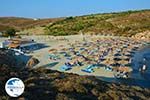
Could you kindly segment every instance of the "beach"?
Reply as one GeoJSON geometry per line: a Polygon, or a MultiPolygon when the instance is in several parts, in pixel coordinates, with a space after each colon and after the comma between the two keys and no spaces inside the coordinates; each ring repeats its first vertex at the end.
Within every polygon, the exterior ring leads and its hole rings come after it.
{"type": "MultiPolygon", "coordinates": [[[[111,37],[113,36],[81,36],[83,35],[71,36],[56,37],[50,36],[36,36],[32,35],[34,36],[24,36],[24,38],[30,38],[35,40],[36,42],[44,44],[47,47],[34,51],[30,54],[28,55],[31,55],[36,58],[41,62],[33,68],[42,67],[44,67],[49,69],[61,71],[60,68],[63,64],[64,66],[65,60],[66,62],[65,58],[60,59],[62,60],[54,61],[49,59],[49,50],[54,48],[56,49],[60,49],[61,47],[59,46],[63,45],[63,48],[69,48],[68,43],[73,43],[77,41],[80,42],[82,42],[85,37],[87,40],[88,41],[93,38],[107,38],[105,39],[113,38],[111,37]],[[52,65],[50,64],[56,62],[60,62],[54,66],[50,66],[52,65]]],[[[94,72],[90,73],[88,73],[81,71],[84,67],[85,69],[87,65],[86,65],[79,67],[81,66],[72,67],[72,69],[70,70],[65,71],[65,72],[70,73],[72,73],[80,75],[84,75],[97,76],[97,77],[103,79],[101,80],[110,81],[116,81],[115,76],[114,78],[114,73],[110,71],[105,70],[104,67],[101,67],[94,70],[94,72]]],[[[131,76],[139,80],[144,79],[141,77],[137,77],[137,74],[134,74],[131,76]]],[[[125,38],[125,37],[119,37],[120,38],[126,39],[125,38]]],[[[113,37],[114,38],[119,38],[117,37],[113,37]]],[[[140,55],[139,57],[141,57],[140,55]]],[[[136,56],[135,58],[137,58],[136,56]]]]}
{"type": "MultiPolygon", "coordinates": [[[[127,39],[134,43],[135,42],[131,41],[132,39],[124,37],[102,36],[93,36],[89,35],[85,36],[81,35],[65,36],[53,37],[55,36],[47,36],[41,35],[43,36],[38,36],[32,35],[34,36],[22,36],[22,38],[34,39],[35,42],[42,44],[42,47],[39,49],[35,50],[28,54],[25,55],[30,56],[31,56],[38,59],[40,62],[33,68],[44,67],[47,69],[56,70],[61,72],[78,74],[79,75],[84,75],[95,76],[100,79],[105,81],[112,82],[122,82],[114,77],[114,73],[115,72],[106,70],[104,66],[98,67],[99,68],[94,68],[94,71],[91,73],[85,72],[81,70],[86,68],[89,64],[85,64],[82,66],[75,66],[71,68],[71,70],[62,71],[61,68],[65,63],[67,61],[65,57],[61,55],[60,54],[61,58],[62,59],[54,60],[49,59],[49,54],[50,54],[49,50],[54,49],[58,50],[58,51],[65,48],[65,49],[70,48],[70,44],[72,44],[77,43],[74,45],[82,46],[81,43],[86,41],[87,43],[91,41],[101,40],[102,38],[102,42],[104,39],[104,44],[111,41],[113,42],[114,40],[116,41],[123,41],[127,39]],[[105,41],[105,39],[107,40],[108,38],[108,41],[105,41]],[[111,38],[112,40],[109,39],[111,38]],[[122,40],[117,40],[120,39],[122,40]],[[55,63],[54,65],[52,64],[55,63]],[[85,39],[87,40],[84,40],[85,39]],[[81,45],[78,45],[79,44],[81,45]]],[[[132,79],[134,80],[147,81],[147,79],[145,79],[137,72],[138,68],[138,63],[140,59],[143,59],[141,53],[135,51],[135,56],[132,57],[135,65],[132,64],[131,68],[133,68],[133,72],[131,75],[132,79]]],[[[119,53],[115,51],[116,52],[108,53],[108,54],[105,58],[107,59],[111,59],[113,55],[114,54],[119,53]]],[[[137,45],[137,43],[136,45],[137,40],[134,45],[133,43],[133,47],[137,45]]],[[[142,44],[140,44],[138,45],[142,48],[142,44]]],[[[107,61],[103,63],[108,63],[109,65],[109,61],[107,61]]],[[[134,83],[133,81],[129,81],[129,83],[134,83]]],[[[94,47],[92,47],[94,44],[91,44],[91,47],[94,48],[94,47]]],[[[104,45],[105,48],[107,48],[107,44],[106,46],[104,45]]],[[[118,45],[117,49],[119,46],[120,44],[116,44],[118,45]]],[[[4,37],[1,41],[5,39],[4,37]]],[[[123,46],[122,42],[120,42],[122,44],[123,46]]],[[[144,52],[142,50],[140,51],[144,52]]],[[[110,60],[110,61],[111,63],[112,61],[110,60]]],[[[129,49],[124,49],[127,50],[129,49]]],[[[123,43],[125,43],[124,41],[123,43]]]]}

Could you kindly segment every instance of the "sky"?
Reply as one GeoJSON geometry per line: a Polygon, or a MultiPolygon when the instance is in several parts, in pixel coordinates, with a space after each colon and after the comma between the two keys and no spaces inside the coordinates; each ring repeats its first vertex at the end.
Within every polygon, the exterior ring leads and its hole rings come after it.
{"type": "Polygon", "coordinates": [[[150,0],[0,0],[0,17],[8,17],[12,16],[17,17],[38,18],[54,18],[59,17],[76,16],[86,15],[89,14],[102,13],[117,12],[122,11],[133,10],[150,9],[150,0]]]}

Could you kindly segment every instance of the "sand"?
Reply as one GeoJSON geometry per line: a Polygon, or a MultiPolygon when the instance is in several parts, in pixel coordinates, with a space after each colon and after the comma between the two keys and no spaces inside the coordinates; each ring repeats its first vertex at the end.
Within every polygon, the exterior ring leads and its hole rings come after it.
{"type": "MultiPolygon", "coordinates": [[[[29,54],[26,55],[32,56],[36,58],[41,62],[33,68],[42,67],[44,67],[49,69],[61,71],[60,68],[65,63],[65,59],[58,60],[57,62],[60,62],[56,65],[57,66],[51,67],[48,65],[54,62],[55,62],[57,61],[51,61],[49,58],[49,50],[55,48],[57,49],[60,48],[60,45],[64,45],[65,48],[68,47],[67,43],[74,43],[76,41],[81,41],[79,42],[83,41],[83,39],[84,37],[89,40],[89,39],[94,38],[99,38],[97,37],[105,38],[109,38],[113,36],[91,36],[89,35],[83,37],[82,35],[66,36],[61,37],[60,35],[60,37],[56,37],[43,35],[34,35],[30,36],[22,36],[23,38],[34,39],[37,43],[41,43],[45,45],[46,47],[36,50],[29,54]]],[[[94,72],[92,73],[87,73],[80,70],[88,66],[87,64],[86,66],[78,67],[79,66],[73,67],[71,70],[67,71],[64,72],[68,73],[74,73],[80,75],[87,75],[99,77],[104,77],[103,79],[105,78],[107,82],[108,80],[106,79],[114,79],[114,77],[113,72],[109,71],[107,71],[102,67],[98,69],[94,69],[94,72]]],[[[0,41],[2,41],[6,39],[7,38],[0,38],[0,41]]],[[[124,37],[123,37],[121,38],[126,38],[124,37]]],[[[117,36],[116,38],[118,38],[117,36]]]]}
{"type": "MultiPolygon", "coordinates": [[[[30,55],[36,58],[41,62],[33,68],[42,67],[43,67],[43,66],[50,69],[54,70],[61,71],[60,68],[65,63],[65,59],[61,59],[57,65],[53,67],[49,67],[49,63],[50,64],[54,62],[55,62],[57,61],[52,61],[50,60],[48,55],[49,53],[48,51],[53,48],[59,48],[59,45],[64,45],[66,48],[68,43],[72,43],[76,41],[82,41],[83,39],[83,37],[79,35],[75,36],[66,36],[65,38],[69,40],[70,41],[63,41],[55,39],[50,39],[53,37],[49,36],[38,36],[32,35],[34,36],[22,36],[25,38],[29,38],[33,39],[38,43],[42,43],[46,45],[47,47],[48,45],[48,47],[37,50],[30,54],[27,55],[30,55]]],[[[76,66],[75,68],[74,66],[71,70],[67,71],[64,71],[68,73],[73,73],[81,75],[85,75],[96,76],[105,77],[114,78],[113,72],[107,71],[103,68],[104,67],[98,69],[94,69],[94,72],[92,73],[87,73],[80,70],[84,68],[88,66],[84,66],[80,67],[76,66]]],[[[85,37],[89,37],[91,36],[87,36],[85,37]]]]}

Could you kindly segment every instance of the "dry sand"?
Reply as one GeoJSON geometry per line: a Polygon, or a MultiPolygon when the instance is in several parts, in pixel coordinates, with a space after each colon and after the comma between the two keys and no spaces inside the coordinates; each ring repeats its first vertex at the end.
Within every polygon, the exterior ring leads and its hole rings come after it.
{"type": "MultiPolygon", "coordinates": [[[[60,45],[64,45],[64,47],[65,47],[69,46],[66,44],[70,43],[74,43],[76,41],[83,41],[83,39],[84,37],[89,40],[92,38],[94,38],[92,39],[100,37],[103,38],[109,38],[113,36],[92,36],[88,35],[83,37],[82,35],[66,36],[55,37],[51,36],[41,35],[32,35],[28,36],[22,36],[23,38],[34,39],[37,43],[41,43],[47,46],[44,48],[42,48],[38,50],[32,51],[34,52],[26,55],[30,55],[38,59],[40,62],[39,64],[35,66],[35,68],[39,67],[43,67],[43,66],[50,69],[55,70],[61,71],[60,68],[65,63],[65,59],[61,59],[57,65],[53,67],[51,67],[48,65],[52,63],[55,61],[51,61],[49,58],[49,50],[54,48],[58,49],[60,45]],[[62,40],[65,38],[67,40],[62,40]]],[[[113,72],[107,71],[102,67],[98,69],[94,69],[94,72],[92,73],[87,73],[80,70],[83,69],[83,68],[88,66],[87,64],[86,66],[78,67],[74,67],[70,70],[65,72],[69,73],[73,73],[81,75],[88,75],[100,77],[106,77],[106,79],[108,78],[113,79],[114,77],[113,72]]],[[[6,39],[7,38],[0,38],[0,41],[2,41],[6,39]]],[[[123,36],[122,38],[124,38],[123,36]]]]}
{"type": "MultiPolygon", "coordinates": [[[[61,37],[56,37],[55,39],[51,39],[54,37],[48,36],[38,36],[32,35],[34,36],[24,36],[24,38],[30,38],[35,40],[36,42],[41,43],[42,43],[48,46],[48,47],[37,50],[30,54],[28,55],[31,55],[38,59],[39,59],[40,63],[39,64],[35,66],[35,68],[37,67],[41,67],[43,66],[53,70],[56,70],[61,71],[60,68],[65,63],[65,59],[61,59],[57,65],[53,67],[49,67],[49,63],[50,64],[54,62],[50,60],[48,55],[49,53],[48,51],[53,48],[59,48],[59,45],[64,45],[66,48],[68,43],[72,43],[76,41],[82,41],[83,39],[83,37],[79,35],[75,36],[65,36],[66,39],[70,41],[65,41],[57,40],[57,38],[63,38],[61,37]]],[[[87,73],[80,70],[84,68],[85,67],[87,66],[78,67],[77,65],[77,67],[73,67],[71,70],[67,71],[64,71],[68,73],[73,73],[81,75],[87,75],[96,76],[105,77],[114,78],[113,73],[113,72],[108,71],[104,70],[104,68],[103,67],[98,69],[94,69],[94,72],[92,73],[87,73]]],[[[86,36],[86,38],[90,39],[91,36],[86,36]]],[[[95,36],[92,37],[95,38],[95,36]]]]}

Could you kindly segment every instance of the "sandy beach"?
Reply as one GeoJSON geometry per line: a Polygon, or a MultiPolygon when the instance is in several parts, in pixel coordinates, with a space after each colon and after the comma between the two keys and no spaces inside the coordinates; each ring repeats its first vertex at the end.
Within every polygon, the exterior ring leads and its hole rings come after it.
{"type": "MultiPolygon", "coordinates": [[[[32,56],[36,58],[41,62],[34,67],[35,68],[40,67],[44,67],[49,69],[61,71],[60,68],[63,64],[64,66],[65,60],[66,62],[65,58],[63,58],[60,60],[54,61],[49,59],[49,50],[54,48],[56,49],[60,49],[60,46],[63,45],[63,48],[67,48],[70,46],[67,44],[72,43],[73,43],[77,41],[80,42],[82,42],[84,38],[86,38],[88,42],[89,41],[96,38],[107,38],[105,39],[114,38],[118,38],[118,37],[108,36],[89,36],[91,35],[84,36],[80,35],[74,36],[52,37],[54,36],[38,36],[32,35],[34,36],[21,36],[24,38],[34,39],[37,43],[41,43],[44,44],[45,47],[44,47],[40,49],[36,50],[29,54],[26,54],[32,56]],[[51,66],[52,62],[53,64],[54,62],[58,62],[59,63],[54,66],[51,66]]],[[[74,73],[80,75],[85,75],[96,76],[105,80],[108,81],[115,79],[114,77],[114,73],[110,71],[105,70],[104,67],[101,67],[93,70],[95,71],[91,73],[84,72],[80,70],[87,67],[87,65],[83,65],[85,66],[76,66],[72,67],[72,69],[64,72],[70,73],[74,73]]],[[[125,39],[125,37],[119,37],[120,38],[125,39]]],[[[140,76],[139,78],[141,79],[140,76]]]]}
{"type": "MultiPolygon", "coordinates": [[[[24,36],[24,38],[30,38],[35,40],[36,42],[45,44],[48,47],[37,50],[30,54],[28,55],[31,55],[36,58],[39,59],[40,63],[33,68],[39,67],[43,67],[43,66],[50,69],[55,70],[61,71],[60,69],[60,65],[61,66],[64,64],[65,60],[66,59],[61,59],[57,65],[53,67],[51,67],[48,65],[52,63],[56,61],[50,61],[49,59],[49,55],[48,57],[49,52],[48,51],[53,48],[59,48],[60,45],[64,45],[66,48],[68,43],[72,43],[76,41],[82,41],[83,39],[83,37],[79,35],[77,36],[66,36],[65,38],[70,41],[59,40],[59,42],[56,37],[56,40],[54,40],[50,39],[53,37],[49,36],[24,36]]],[[[83,72],[80,70],[86,67],[86,66],[77,67],[79,66],[75,67],[74,67],[70,70],[64,72],[71,73],[73,73],[81,75],[99,76],[105,77],[114,78],[113,73],[113,72],[106,71],[103,67],[99,68],[100,69],[95,69],[93,73],[89,73],[83,72]]],[[[101,37],[105,37],[106,36],[99,36],[101,37]]],[[[89,37],[91,36],[87,36],[85,37],[89,37]]],[[[106,37],[107,38],[110,38],[108,37],[110,36],[106,37]]],[[[94,35],[93,37],[95,37],[94,35]]]]}
{"type": "MultiPolygon", "coordinates": [[[[71,46],[68,44],[78,43],[82,43],[85,38],[87,42],[88,41],[95,41],[97,39],[103,39],[103,38],[107,40],[107,39],[109,40],[110,38],[115,39],[121,39],[125,40],[127,39],[131,40],[131,39],[123,37],[103,36],[89,36],[91,35],[84,36],[80,35],[70,36],[60,36],[58,37],[41,35],[37,36],[33,35],[34,36],[22,36],[22,38],[34,39],[36,42],[42,44],[43,46],[42,48],[35,50],[32,52],[28,54],[25,55],[30,56],[31,56],[38,59],[41,62],[35,66],[34,67],[34,68],[41,67],[45,67],[45,68],[59,71],[63,71],[60,68],[66,62],[66,58],[62,56],[61,55],[61,59],[57,60],[50,60],[49,57],[50,52],[49,51],[50,49],[54,49],[58,50],[62,48],[68,48],[71,46]],[[56,63],[56,65],[52,66],[52,63],[56,63]]],[[[90,73],[84,72],[81,70],[84,69],[89,65],[87,64],[82,65],[84,66],[73,66],[71,70],[64,71],[62,72],[78,74],[79,75],[83,75],[96,76],[96,77],[106,81],[112,81],[116,82],[116,78],[114,76],[114,72],[112,71],[108,71],[103,67],[96,68],[95,67],[94,72],[90,73]]],[[[134,69],[135,67],[137,71],[138,62],[142,59],[142,55],[139,55],[139,53],[135,53],[135,58],[133,59],[136,63],[136,67],[135,65],[134,69]],[[137,58],[141,58],[137,60],[137,58]]],[[[140,76],[140,74],[134,73],[132,74],[132,78],[135,78],[139,80],[143,80],[143,77],[140,76]]],[[[106,59],[110,58],[109,59],[117,52],[112,52],[114,53],[109,53],[106,58],[106,59]]],[[[0,41],[6,40],[6,38],[1,38],[0,41]]],[[[135,45],[136,47],[136,44],[132,45],[134,46],[135,45]]],[[[117,48],[120,46],[118,45],[119,46],[115,48],[117,48]]],[[[125,50],[127,50],[126,48],[125,50]]],[[[141,46],[142,48],[142,45],[141,46]]]]}

